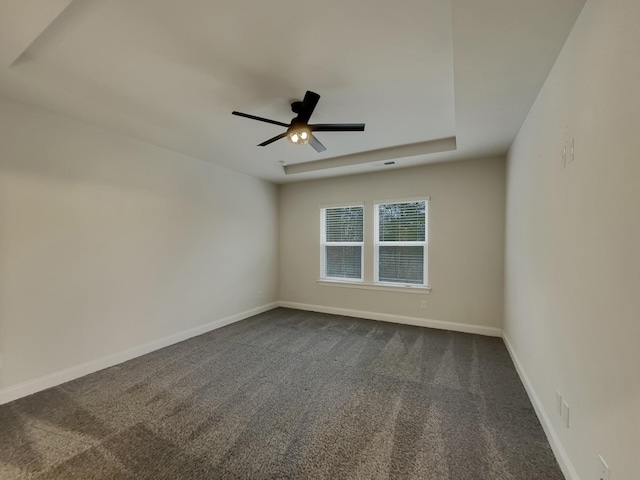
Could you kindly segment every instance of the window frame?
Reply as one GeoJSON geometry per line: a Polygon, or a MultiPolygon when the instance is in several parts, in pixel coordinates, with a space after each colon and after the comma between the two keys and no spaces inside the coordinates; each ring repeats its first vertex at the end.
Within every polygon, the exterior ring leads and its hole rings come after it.
{"type": "Polygon", "coordinates": [[[357,284],[364,283],[364,271],[365,267],[364,258],[364,254],[366,234],[366,209],[364,203],[351,203],[347,204],[325,205],[320,207],[320,217],[321,221],[320,228],[320,280],[328,282],[357,284]],[[362,241],[358,242],[326,242],[326,214],[327,210],[345,208],[353,208],[358,207],[362,208],[362,230],[363,234],[362,241]],[[326,270],[326,246],[360,246],[360,278],[336,277],[328,276],[326,270]]]}
{"type": "Polygon", "coordinates": [[[377,201],[373,202],[374,229],[373,232],[373,281],[374,285],[389,287],[398,287],[429,288],[428,275],[428,257],[429,207],[430,197],[419,197],[421,198],[403,199],[399,199],[387,201],[377,201]],[[379,223],[380,213],[379,207],[382,205],[387,205],[409,203],[415,203],[419,202],[425,202],[425,241],[380,241],[379,223]],[[423,246],[423,283],[390,282],[380,281],[379,276],[379,252],[381,246],[423,246]]]}

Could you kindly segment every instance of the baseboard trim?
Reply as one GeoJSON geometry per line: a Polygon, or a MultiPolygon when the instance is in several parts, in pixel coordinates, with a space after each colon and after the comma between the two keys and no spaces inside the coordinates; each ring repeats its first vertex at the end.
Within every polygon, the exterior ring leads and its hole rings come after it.
{"type": "Polygon", "coordinates": [[[503,332],[502,337],[520,378],[523,384],[549,442],[556,458],[564,475],[567,480],[579,480],[576,470],[564,448],[556,431],[534,388],[506,334],[503,332]]]}
{"type": "Polygon", "coordinates": [[[133,348],[62,370],[0,390],[0,405],[38,392],[115,365],[205,333],[270,310],[278,306],[278,301],[245,311],[156,340],[133,348]]]}
{"type": "Polygon", "coordinates": [[[418,326],[446,330],[496,337],[502,337],[502,330],[498,328],[467,324],[428,319],[365,311],[299,303],[295,302],[279,301],[279,306],[287,308],[354,317],[380,321],[418,326]]]}

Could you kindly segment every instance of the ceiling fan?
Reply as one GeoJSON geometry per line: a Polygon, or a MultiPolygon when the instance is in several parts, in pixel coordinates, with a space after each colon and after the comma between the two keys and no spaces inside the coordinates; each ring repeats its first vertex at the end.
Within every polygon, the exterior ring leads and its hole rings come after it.
{"type": "Polygon", "coordinates": [[[266,146],[285,137],[287,137],[291,143],[298,144],[304,144],[308,143],[318,152],[324,152],[326,148],[313,134],[313,132],[341,132],[364,131],[365,127],[365,123],[333,124],[307,124],[320,98],[319,94],[309,91],[307,91],[302,101],[296,101],[291,104],[291,110],[298,115],[292,119],[290,124],[283,123],[265,118],[234,111],[231,114],[285,127],[287,127],[287,131],[261,143],[257,146],[266,146]]]}

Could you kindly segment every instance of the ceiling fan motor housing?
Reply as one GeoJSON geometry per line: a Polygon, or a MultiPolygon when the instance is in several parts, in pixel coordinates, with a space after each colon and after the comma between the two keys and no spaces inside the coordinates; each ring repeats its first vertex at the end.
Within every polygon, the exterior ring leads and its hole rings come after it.
{"type": "Polygon", "coordinates": [[[299,114],[301,111],[303,103],[302,101],[295,101],[291,103],[291,109],[293,113],[299,114]]]}

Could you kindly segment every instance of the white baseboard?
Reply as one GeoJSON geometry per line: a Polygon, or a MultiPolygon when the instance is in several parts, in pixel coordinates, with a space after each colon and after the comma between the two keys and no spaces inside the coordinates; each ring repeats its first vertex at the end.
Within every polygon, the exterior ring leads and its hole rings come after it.
{"type": "Polygon", "coordinates": [[[0,390],[0,405],[64,383],[100,370],[104,369],[188,339],[272,309],[278,307],[278,302],[275,302],[236,314],[199,326],[120,352],[56,372],[0,390]]]}
{"type": "Polygon", "coordinates": [[[559,437],[536,392],[509,340],[504,331],[502,336],[508,351],[515,366],[517,372],[525,388],[539,420],[544,430],[548,440],[562,471],[567,480],[579,480],[577,473],[562,444],[559,437]]]}
{"type": "Polygon", "coordinates": [[[499,328],[435,320],[373,312],[323,306],[284,301],[279,301],[279,306],[288,308],[354,317],[396,323],[461,332],[477,334],[488,336],[498,337],[502,337],[502,330],[499,328]]]}

